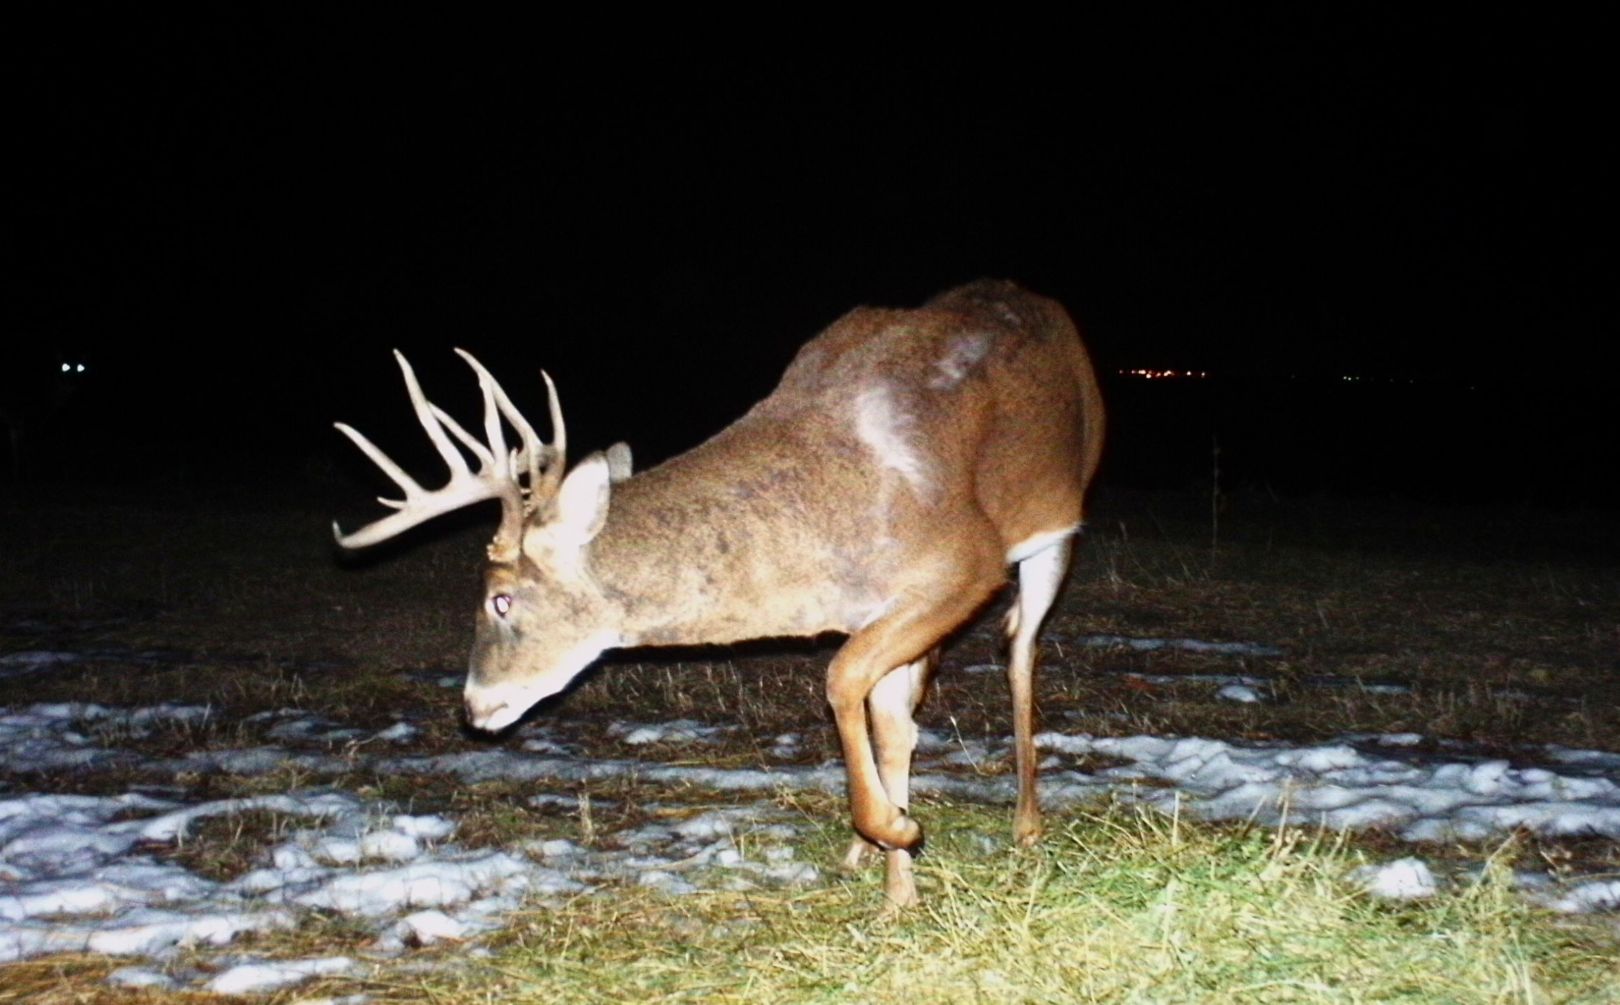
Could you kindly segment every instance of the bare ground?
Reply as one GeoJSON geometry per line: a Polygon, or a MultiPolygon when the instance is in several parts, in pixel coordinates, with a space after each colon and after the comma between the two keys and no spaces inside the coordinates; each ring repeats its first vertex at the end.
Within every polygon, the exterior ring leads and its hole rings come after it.
{"type": "MultiPolygon", "coordinates": [[[[1620,528],[1605,514],[1443,509],[1385,501],[1225,499],[1215,527],[1205,498],[1113,494],[1097,500],[1071,583],[1044,634],[1041,708],[1101,734],[1155,730],[1228,736],[1311,738],[1351,730],[1413,731],[1486,743],[1552,742],[1601,746],[1614,736],[1620,698],[1620,528]],[[1084,646],[1096,634],[1264,643],[1283,653],[1269,658],[1084,646]],[[1133,675],[1249,674],[1272,679],[1280,700],[1250,707],[1211,700],[1215,686],[1150,684],[1133,675]],[[1410,685],[1410,693],[1384,694],[1352,686],[1356,682],[1410,685]]],[[[73,667],[0,679],[0,703],[94,698],[105,702],[211,701],[230,714],[294,703],[345,720],[415,706],[454,743],[457,696],[437,679],[462,672],[487,528],[477,512],[354,560],[338,554],[327,531],[330,512],[244,497],[131,500],[89,506],[59,498],[0,501],[0,652],[58,648],[94,656],[73,667]]],[[[759,733],[821,722],[820,671],[836,638],[711,650],[620,653],[546,713],[577,719],[678,716],[741,724],[759,733]]],[[[1005,729],[1006,709],[999,675],[951,671],[998,660],[997,600],[953,642],[924,719],[972,731],[1005,729]]]]}

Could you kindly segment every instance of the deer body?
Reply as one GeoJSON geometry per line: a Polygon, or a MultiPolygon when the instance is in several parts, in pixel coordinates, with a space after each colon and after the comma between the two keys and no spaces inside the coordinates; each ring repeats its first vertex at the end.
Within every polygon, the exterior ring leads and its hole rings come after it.
{"type": "MultiPolygon", "coordinates": [[[[1061,582],[1101,444],[1102,408],[1092,368],[1072,322],[1059,305],[1007,283],[985,281],[949,291],[916,311],[856,309],[803,347],[772,394],[703,445],[645,472],[618,481],[598,454],[563,476],[561,451],[524,434],[530,484],[511,504],[491,552],[465,696],[471,724],[497,731],[564,686],[608,647],[699,644],[839,632],[850,636],[828,668],[827,687],[846,761],[856,839],[851,864],[874,846],[888,852],[887,896],[898,907],[916,900],[910,865],[922,832],[905,812],[915,727],[910,716],[931,674],[936,648],[1004,583],[1010,563],[1020,567],[1020,595],[1008,617],[1019,789],[1015,834],[1025,844],[1039,833],[1039,811],[1035,800],[1031,684],[1035,634],[1061,582]]],[[[490,423],[497,405],[486,385],[490,464],[507,451],[490,423]]],[[[516,455],[505,476],[521,484],[516,455]]]]}

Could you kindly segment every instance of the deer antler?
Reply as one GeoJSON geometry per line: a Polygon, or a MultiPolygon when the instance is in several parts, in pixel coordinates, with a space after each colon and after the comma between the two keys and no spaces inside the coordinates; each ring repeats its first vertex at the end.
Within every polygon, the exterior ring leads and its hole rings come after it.
{"type": "Polygon", "coordinates": [[[489,549],[491,560],[510,560],[518,554],[525,515],[557,491],[565,466],[566,438],[558,397],[552,380],[542,371],[547,388],[555,442],[545,445],[486,368],[466,351],[456,350],[478,376],[484,403],[484,443],[476,439],[444,411],[426,399],[413,370],[402,353],[395,352],[417,419],[450,470],[450,480],[438,490],[425,490],[365,436],[343,422],[334,425],[402,489],[404,499],[379,498],[379,502],[397,512],[345,535],[334,521],[334,537],[343,548],[357,548],[379,543],[434,517],[488,498],[502,501],[502,521],[489,549]],[[520,434],[521,448],[507,448],[502,428],[502,417],[520,434]],[[452,436],[480,462],[477,471],[471,469],[452,436]]]}

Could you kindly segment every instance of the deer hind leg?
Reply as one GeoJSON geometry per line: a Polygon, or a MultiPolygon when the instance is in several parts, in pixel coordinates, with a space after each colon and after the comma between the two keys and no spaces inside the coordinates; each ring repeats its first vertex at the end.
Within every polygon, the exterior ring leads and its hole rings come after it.
{"type": "MultiPolygon", "coordinates": [[[[884,791],[891,802],[903,811],[909,807],[909,779],[911,760],[918,734],[913,715],[938,664],[938,648],[915,661],[897,668],[882,678],[867,697],[867,704],[879,775],[884,791]]],[[[912,871],[912,853],[904,848],[886,851],[886,898],[893,909],[912,906],[918,901],[912,871]]],[[[853,840],[844,861],[846,869],[853,869],[880,849],[858,834],[853,840]]]]}
{"type": "Polygon", "coordinates": [[[1019,846],[1031,846],[1041,835],[1041,816],[1036,789],[1036,765],[1033,738],[1033,678],[1036,636],[1053,602],[1066,573],[1072,548],[1072,538],[1065,536],[1043,549],[1019,561],[1019,585],[1016,601],[1009,610],[1005,625],[1010,642],[1008,677],[1012,697],[1018,794],[1014,820],[1014,838],[1019,846]]]}

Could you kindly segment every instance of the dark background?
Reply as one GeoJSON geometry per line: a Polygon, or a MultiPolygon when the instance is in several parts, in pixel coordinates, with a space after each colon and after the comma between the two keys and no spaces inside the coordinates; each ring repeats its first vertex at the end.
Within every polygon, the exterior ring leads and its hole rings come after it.
{"type": "Polygon", "coordinates": [[[0,402],[31,429],[21,484],[78,478],[207,482],[372,477],[329,422],[348,419],[426,477],[433,465],[386,350],[407,350],[436,401],[469,418],[475,391],[449,347],[477,352],[534,418],[545,414],[535,370],[544,365],[559,383],[577,450],[628,437],[646,463],[695,443],[766,394],[798,345],[857,303],[908,305],[976,276],[1007,276],[1064,301],[1080,320],[1106,380],[1112,415],[1107,482],[1157,488],[1208,485],[1217,444],[1224,488],[1612,507],[1612,187],[1617,165],[1602,32],[1550,15],[1194,15],[881,29],[866,23],[642,22],[591,26],[440,19],[404,23],[391,11],[367,22],[282,13],[176,22],[83,20],[18,30],[6,71],[13,180],[6,185],[0,402]],[[1135,366],[1208,370],[1204,380],[1142,381],[1117,375],[1135,366]],[[64,386],[59,365],[82,361],[88,370],[64,386]]]}

